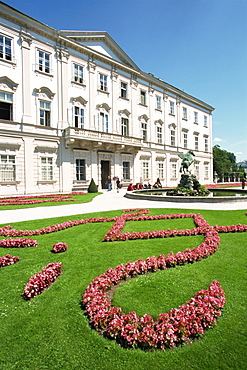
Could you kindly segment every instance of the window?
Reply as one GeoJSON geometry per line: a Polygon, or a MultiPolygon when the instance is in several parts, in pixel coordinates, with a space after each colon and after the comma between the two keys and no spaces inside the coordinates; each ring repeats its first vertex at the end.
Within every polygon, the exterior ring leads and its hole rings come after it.
{"type": "Polygon", "coordinates": [[[12,41],[11,39],[2,35],[0,35],[0,58],[3,59],[11,61],[12,59],[12,49],[11,45],[12,41]]]}
{"type": "Polygon", "coordinates": [[[175,134],[175,130],[170,130],[170,136],[171,146],[175,146],[176,145],[175,134]]]}
{"type": "Polygon", "coordinates": [[[74,82],[77,82],[81,84],[83,83],[83,67],[79,65],[75,64],[74,65],[74,73],[73,78],[74,82]]]}
{"type": "Polygon", "coordinates": [[[15,181],[16,179],[16,173],[15,156],[13,155],[0,155],[0,181],[4,182],[5,181],[15,181]]]}
{"type": "Polygon", "coordinates": [[[195,150],[198,150],[199,148],[199,138],[198,134],[195,134],[194,138],[195,142],[195,150]]]}
{"type": "Polygon", "coordinates": [[[85,161],[85,159],[76,159],[76,180],[79,181],[86,180],[85,161]]]}
{"type": "Polygon", "coordinates": [[[8,93],[0,92],[0,119],[12,121],[10,120],[13,120],[13,95],[8,93]]]}
{"type": "Polygon", "coordinates": [[[40,125],[46,126],[50,126],[50,105],[52,104],[48,103],[50,102],[40,101],[40,125]]]}
{"type": "Polygon", "coordinates": [[[145,105],[146,105],[146,92],[142,90],[140,92],[140,104],[145,105]]]}
{"type": "Polygon", "coordinates": [[[208,145],[208,138],[206,137],[204,138],[205,148],[205,152],[208,152],[208,148],[209,150],[208,145]]]}
{"type": "Polygon", "coordinates": [[[143,161],[142,165],[143,179],[148,179],[149,177],[149,162],[147,161],[143,161]]]}
{"type": "Polygon", "coordinates": [[[107,76],[103,74],[100,74],[100,89],[101,91],[105,91],[105,93],[108,89],[107,88],[107,76]]]}
{"type": "Polygon", "coordinates": [[[53,161],[52,157],[42,157],[41,160],[41,177],[42,181],[49,181],[53,180],[53,161]]]}
{"type": "Polygon", "coordinates": [[[100,113],[100,131],[107,133],[108,133],[108,114],[102,113],[100,113]]]}
{"type": "Polygon", "coordinates": [[[141,125],[142,134],[142,138],[144,142],[147,142],[147,124],[146,122],[142,122],[141,125]]]}
{"type": "Polygon", "coordinates": [[[200,170],[199,163],[197,160],[195,163],[195,176],[199,179],[200,170]]]}
{"type": "Polygon", "coordinates": [[[50,53],[47,53],[40,50],[38,50],[38,67],[39,71],[44,72],[49,74],[51,72],[50,67],[50,53]]]}
{"type": "Polygon", "coordinates": [[[161,162],[159,162],[158,165],[158,177],[159,179],[163,179],[164,177],[164,164],[161,162]]]}
{"type": "Polygon", "coordinates": [[[121,135],[124,136],[129,136],[129,120],[126,118],[121,118],[121,135]]]}
{"type": "Polygon", "coordinates": [[[186,148],[188,147],[188,133],[187,132],[183,132],[183,147],[186,148]]]}
{"type": "Polygon", "coordinates": [[[183,107],[183,114],[182,118],[185,120],[187,120],[188,115],[187,114],[187,108],[185,107],[183,107]]]}
{"type": "Polygon", "coordinates": [[[173,115],[175,115],[175,113],[174,102],[170,101],[170,109],[169,113],[173,115]]]}
{"type": "Polygon", "coordinates": [[[123,179],[125,180],[129,180],[130,178],[130,162],[123,162],[123,179]]]}
{"type": "Polygon", "coordinates": [[[156,109],[161,110],[161,97],[160,96],[156,96],[156,109]]]}
{"type": "Polygon", "coordinates": [[[121,82],[121,98],[123,98],[127,99],[127,84],[123,82],[121,82]]]}
{"type": "Polygon", "coordinates": [[[207,116],[204,116],[204,127],[207,127],[208,125],[207,120],[207,116]]]}
{"type": "Polygon", "coordinates": [[[176,179],[177,177],[177,163],[175,162],[171,162],[170,173],[172,179],[176,179]]]}
{"type": "Polygon", "coordinates": [[[209,168],[208,164],[205,164],[204,169],[204,175],[205,179],[208,179],[209,177],[209,168]]]}
{"type": "Polygon", "coordinates": [[[84,127],[84,109],[80,108],[76,106],[74,108],[74,126],[75,128],[79,128],[83,129],[84,127]]]}
{"type": "Polygon", "coordinates": [[[198,123],[198,112],[194,112],[194,123],[198,123]]]}
{"type": "Polygon", "coordinates": [[[158,144],[162,144],[163,139],[162,138],[162,128],[161,126],[157,126],[156,129],[157,138],[157,142],[158,144]]]}

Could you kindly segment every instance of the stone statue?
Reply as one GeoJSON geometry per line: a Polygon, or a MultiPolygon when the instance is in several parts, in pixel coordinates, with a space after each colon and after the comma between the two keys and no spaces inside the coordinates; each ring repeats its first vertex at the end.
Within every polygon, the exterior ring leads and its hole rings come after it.
{"type": "Polygon", "coordinates": [[[194,152],[191,150],[189,150],[188,153],[184,154],[178,154],[178,155],[182,160],[182,161],[179,172],[180,171],[181,172],[183,171],[184,173],[189,172],[191,172],[188,169],[190,165],[194,162],[194,160],[193,156],[195,156],[194,152]]]}

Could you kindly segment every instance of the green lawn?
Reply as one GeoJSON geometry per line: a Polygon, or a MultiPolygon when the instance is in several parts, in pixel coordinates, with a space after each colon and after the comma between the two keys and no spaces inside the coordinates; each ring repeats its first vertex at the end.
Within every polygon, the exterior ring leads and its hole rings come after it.
{"type": "MultiPolygon", "coordinates": [[[[167,312],[173,307],[177,307],[191,298],[198,290],[205,289],[215,279],[219,281],[226,294],[226,304],[215,328],[208,330],[201,340],[196,341],[191,345],[164,351],[145,352],[140,350],[122,348],[115,342],[102,337],[88,325],[88,320],[81,309],[81,297],[90,281],[108,268],[154,255],[173,253],[200,245],[204,237],[199,236],[117,242],[102,242],[103,237],[113,224],[105,222],[78,226],[55,233],[34,237],[39,243],[38,248],[9,249],[0,248],[0,256],[10,253],[21,258],[21,262],[0,269],[0,370],[51,369],[79,370],[114,369],[127,370],[160,369],[209,369],[217,370],[234,369],[238,370],[246,368],[246,268],[245,263],[247,239],[247,233],[220,234],[221,242],[219,249],[215,254],[200,262],[138,277],[123,284],[116,290],[113,300],[114,305],[121,306],[126,313],[134,310],[140,315],[148,313],[156,317],[162,312],[167,312]],[[50,262],[63,262],[63,273],[49,289],[29,302],[22,298],[23,288],[31,276],[42,270],[50,262]],[[58,241],[67,242],[69,251],[56,255],[51,252],[52,245],[58,241]]],[[[210,225],[228,225],[247,222],[245,211],[223,211],[163,209],[151,209],[149,214],[159,214],[200,212],[210,225]]],[[[190,219],[127,222],[124,231],[158,230],[169,228],[192,228],[194,223],[190,219]]],[[[103,216],[121,216],[121,211],[98,213],[16,223],[11,226],[19,229],[35,229],[69,220],[103,216]]]]}
{"type": "MultiPolygon", "coordinates": [[[[0,205],[0,210],[8,210],[15,209],[28,208],[41,207],[54,206],[63,205],[74,204],[90,202],[92,201],[92,199],[101,193],[97,192],[99,193],[88,193],[76,195],[70,195],[70,198],[76,200],[74,201],[57,201],[59,202],[53,201],[46,201],[50,198],[42,198],[42,196],[41,196],[37,199],[45,200],[45,202],[36,204],[17,205],[19,204],[13,205],[0,205]]],[[[51,198],[56,197],[56,194],[52,194],[51,198]]],[[[29,197],[30,200],[34,199],[34,200],[38,198],[32,198],[32,196],[29,197]]]]}

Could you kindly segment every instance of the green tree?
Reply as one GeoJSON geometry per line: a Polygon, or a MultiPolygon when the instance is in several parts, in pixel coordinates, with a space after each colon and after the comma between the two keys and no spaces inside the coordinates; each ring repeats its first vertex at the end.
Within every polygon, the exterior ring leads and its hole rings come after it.
{"type": "Polygon", "coordinates": [[[223,174],[229,174],[233,172],[237,172],[238,168],[236,162],[236,156],[232,153],[225,150],[221,149],[219,145],[215,145],[213,148],[213,171],[220,175],[223,174]]]}

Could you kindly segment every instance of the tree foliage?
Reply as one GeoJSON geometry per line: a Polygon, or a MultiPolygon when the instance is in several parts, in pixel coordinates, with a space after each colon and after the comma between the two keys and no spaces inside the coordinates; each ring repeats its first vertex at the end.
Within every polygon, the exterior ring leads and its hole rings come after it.
{"type": "Polygon", "coordinates": [[[236,156],[232,153],[225,150],[221,149],[219,145],[215,145],[213,148],[213,171],[220,175],[221,174],[229,174],[233,172],[238,172],[239,170],[236,163],[236,156]]]}

